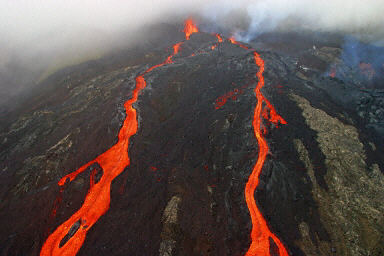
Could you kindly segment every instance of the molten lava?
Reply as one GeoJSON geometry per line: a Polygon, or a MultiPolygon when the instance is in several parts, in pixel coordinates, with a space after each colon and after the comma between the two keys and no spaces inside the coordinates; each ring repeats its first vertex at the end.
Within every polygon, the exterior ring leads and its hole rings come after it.
{"type": "Polygon", "coordinates": [[[218,43],[222,43],[223,40],[222,39],[221,35],[217,34],[214,35],[217,37],[218,41],[215,45],[211,46],[211,49],[213,50],[220,44],[218,43]]]}
{"type": "MultiPolygon", "coordinates": [[[[55,230],[46,240],[39,255],[64,255],[73,256],[79,251],[89,230],[110,207],[110,190],[112,181],[131,163],[128,153],[129,140],[138,130],[137,114],[132,105],[137,101],[139,94],[146,86],[144,76],[156,68],[173,63],[172,58],[178,53],[183,42],[173,45],[173,52],[162,63],[152,66],[136,77],[136,85],[129,100],[124,103],[126,117],[118,135],[118,142],[105,152],[98,156],[75,171],[63,177],[58,183],[62,190],[65,183],[73,181],[80,173],[84,172],[87,168],[96,163],[101,167],[103,173],[100,179],[96,181],[96,170],[92,171],[90,178],[90,186],[82,207],[55,230]]],[[[257,52],[240,43],[236,42],[234,38],[230,38],[229,41],[245,49],[253,51],[254,60],[259,69],[257,73],[258,81],[255,91],[257,102],[254,113],[253,123],[254,131],[259,147],[259,155],[245,188],[245,198],[252,220],[251,244],[246,255],[270,255],[270,238],[275,243],[279,250],[280,256],[287,256],[288,254],[282,243],[269,229],[266,222],[257,207],[254,197],[254,193],[257,186],[264,162],[269,149],[266,140],[262,134],[266,132],[262,122],[263,117],[276,125],[280,123],[285,124],[285,120],[277,114],[273,106],[261,93],[261,89],[264,85],[264,62],[257,52]],[[265,102],[266,107],[262,108],[265,102]]],[[[184,28],[186,40],[194,33],[199,31],[192,19],[187,19],[184,28]]],[[[237,97],[234,91],[230,96],[226,96],[218,105],[224,104],[227,97],[237,97]]],[[[53,216],[56,212],[61,197],[54,205],[53,216]]],[[[222,42],[221,36],[217,34],[218,43],[222,42]]],[[[155,167],[150,168],[154,171],[158,169],[155,167]]]]}
{"type": "Polygon", "coordinates": [[[186,38],[186,40],[189,40],[191,35],[194,33],[195,33],[199,32],[198,27],[197,27],[192,19],[187,19],[185,22],[183,33],[184,31],[186,38]]]}
{"type": "MultiPolygon", "coordinates": [[[[149,68],[140,75],[136,77],[136,85],[131,98],[125,102],[124,106],[126,113],[126,117],[120,130],[118,136],[118,142],[105,152],[73,172],[63,177],[58,183],[61,188],[65,183],[70,182],[94,163],[98,163],[103,170],[103,174],[100,180],[96,184],[95,179],[95,172],[91,172],[90,183],[90,187],[83,204],[80,209],[54,231],[45,242],[41,250],[40,255],[75,255],[83,244],[88,231],[109,208],[110,202],[110,189],[112,181],[130,164],[130,159],[128,153],[129,140],[132,135],[136,134],[138,127],[136,110],[131,106],[137,101],[139,93],[146,87],[145,75],[155,69],[164,65],[173,63],[172,58],[178,53],[183,42],[179,42],[173,46],[173,53],[167,57],[165,61],[149,68]],[[71,231],[75,232],[72,237],[68,235],[71,231]]],[[[191,34],[198,31],[197,27],[193,24],[192,20],[187,20],[185,24],[185,33],[187,41],[191,34]]],[[[58,207],[54,206],[54,215],[58,207]]]]}
{"type": "Polygon", "coordinates": [[[228,99],[236,100],[238,96],[242,94],[244,92],[243,88],[244,89],[249,85],[247,84],[246,84],[239,88],[236,88],[233,90],[217,98],[215,102],[215,109],[219,109],[223,106],[224,106],[228,99]]]}
{"type": "Polygon", "coordinates": [[[270,240],[271,238],[278,248],[280,256],[289,256],[283,244],[270,230],[266,222],[258,208],[254,196],[255,190],[259,183],[259,179],[269,148],[265,138],[263,137],[263,133],[265,133],[265,128],[262,124],[262,117],[268,118],[270,122],[278,125],[278,123],[286,124],[286,121],[282,117],[278,115],[272,104],[265,98],[260,89],[264,86],[264,80],[263,73],[265,68],[263,59],[260,56],[256,51],[242,44],[237,42],[234,38],[230,38],[229,41],[245,49],[253,51],[254,60],[259,69],[256,75],[258,79],[258,83],[254,90],[257,100],[257,104],[254,111],[253,123],[254,133],[258,143],[259,149],[258,158],[246,185],[245,190],[245,198],[251,217],[252,224],[251,239],[251,244],[246,254],[250,256],[266,256],[270,255],[270,240]],[[265,102],[267,106],[267,110],[263,109],[263,102],[265,102]]]}

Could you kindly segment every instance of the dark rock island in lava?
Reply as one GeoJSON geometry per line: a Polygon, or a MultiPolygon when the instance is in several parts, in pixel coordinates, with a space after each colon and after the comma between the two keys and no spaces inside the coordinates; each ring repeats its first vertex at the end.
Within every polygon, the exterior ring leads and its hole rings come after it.
{"type": "Polygon", "coordinates": [[[289,36],[280,36],[286,40],[284,51],[278,51],[278,40],[268,41],[276,35],[264,35],[246,45],[216,34],[205,33],[187,24],[186,28],[164,25],[159,26],[165,36],[135,49],[124,51],[58,71],[40,83],[30,95],[24,97],[20,107],[5,112],[0,132],[0,255],[60,255],[70,245],[80,243],[69,255],[195,255],[264,255],[384,255],[384,178],[383,174],[384,92],[378,85],[381,81],[370,65],[360,63],[357,69],[347,66],[342,59],[341,48],[337,43],[312,45],[289,42],[289,36]],[[99,200],[108,200],[108,205],[99,206],[96,201],[88,202],[90,193],[105,184],[99,200]],[[110,169],[121,168],[116,177],[109,177],[110,169]],[[52,235],[61,228],[66,229],[51,242],[52,235]],[[102,213],[96,219],[94,211],[95,204],[102,213]],[[80,173],[69,175],[83,166],[80,173]],[[52,246],[46,251],[42,250],[47,244],[52,246]],[[364,84],[366,73],[370,82],[364,84]],[[257,167],[262,173],[256,178],[257,167]]]}

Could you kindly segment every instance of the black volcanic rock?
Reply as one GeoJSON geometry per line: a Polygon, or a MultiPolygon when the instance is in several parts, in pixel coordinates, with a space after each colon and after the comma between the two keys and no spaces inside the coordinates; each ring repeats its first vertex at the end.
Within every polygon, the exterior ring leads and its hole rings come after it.
{"type": "MultiPolygon", "coordinates": [[[[257,82],[256,71],[252,53],[225,41],[212,51],[209,47],[216,42],[216,37],[200,32],[183,44],[173,64],[163,66],[145,75],[148,84],[134,105],[138,112],[139,130],[131,139],[129,150],[131,163],[112,184],[110,209],[90,230],[78,255],[240,255],[245,253],[249,245],[250,219],[244,196],[244,187],[258,154],[258,145],[253,133],[252,120],[256,99],[253,90],[257,82]],[[221,108],[216,109],[218,99],[233,92],[221,108]]],[[[255,195],[259,206],[272,231],[280,238],[292,255],[383,255],[384,221],[383,217],[384,183],[383,171],[382,94],[379,90],[362,89],[359,85],[327,76],[327,66],[340,56],[335,46],[333,49],[304,50],[296,56],[270,51],[258,50],[266,65],[264,94],[288,123],[280,128],[270,125],[266,136],[271,149],[264,166],[260,184],[255,195]]],[[[127,53],[121,57],[89,62],[52,75],[21,107],[7,114],[7,121],[1,126],[0,185],[0,255],[38,255],[42,244],[50,233],[80,207],[89,188],[91,168],[66,185],[62,192],[57,184],[60,178],[103,153],[117,141],[117,135],[125,116],[123,104],[129,98],[135,84],[135,77],[147,68],[164,60],[168,53],[161,44],[150,49],[127,53]]],[[[95,165],[97,180],[102,173],[95,165]]]]}

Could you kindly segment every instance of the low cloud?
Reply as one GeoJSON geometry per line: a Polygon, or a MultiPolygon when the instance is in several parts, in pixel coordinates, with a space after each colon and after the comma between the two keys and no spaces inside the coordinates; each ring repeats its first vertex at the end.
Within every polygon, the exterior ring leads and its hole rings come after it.
{"type": "MultiPolygon", "coordinates": [[[[2,88],[13,83],[27,83],[27,78],[17,82],[11,80],[18,74],[12,74],[12,70],[25,70],[32,74],[43,72],[49,67],[60,62],[71,64],[89,58],[96,57],[117,47],[123,47],[135,44],[139,35],[138,30],[143,26],[149,26],[158,22],[171,23],[180,23],[183,16],[195,15],[201,21],[213,28],[222,28],[236,35],[243,40],[249,40],[261,33],[275,30],[292,31],[309,30],[350,34],[379,45],[384,43],[384,0],[332,0],[239,0],[235,1],[223,0],[188,0],[180,1],[164,0],[158,1],[84,0],[80,1],[70,0],[63,1],[59,0],[46,1],[42,0],[0,0],[0,84],[2,88]]],[[[35,81],[39,76],[34,76],[35,81]]]]}

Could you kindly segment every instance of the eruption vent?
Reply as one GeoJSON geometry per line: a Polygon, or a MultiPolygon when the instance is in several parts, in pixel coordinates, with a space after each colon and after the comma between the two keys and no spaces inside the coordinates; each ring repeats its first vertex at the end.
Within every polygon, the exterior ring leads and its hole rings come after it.
{"type": "Polygon", "coordinates": [[[194,33],[195,33],[199,32],[198,27],[197,27],[192,19],[187,19],[185,22],[185,24],[183,32],[185,33],[186,39],[187,40],[189,40],[191,35],[194,33]]]}

